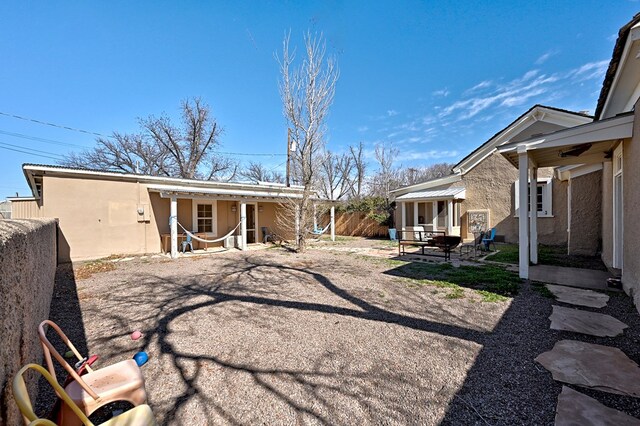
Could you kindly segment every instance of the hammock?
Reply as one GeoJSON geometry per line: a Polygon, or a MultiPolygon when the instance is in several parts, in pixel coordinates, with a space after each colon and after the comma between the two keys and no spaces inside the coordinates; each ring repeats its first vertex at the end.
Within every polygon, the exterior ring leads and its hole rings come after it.
{"type": "Polygon", "coordinates": [[[329,222],[329,224],[325,227],[323,229],[317,228],[312,232],[315,235],[320,235],[324,234],[331,225],[331,222],[329,222]]]}
{"type": "Polygon", "coordinates": [[[203,239],[197,236],[191,232],[189,231],[176,220],[176,222],[178,226],[183,229],[183,231],[193,239],[200,241],[204,243],[214,243],[219,242],[224,240],[233,234],[241,224],[243,222],[240,222],[228,233],[222,237],[219,238],[214,240],[209,240],[203,239]]]}

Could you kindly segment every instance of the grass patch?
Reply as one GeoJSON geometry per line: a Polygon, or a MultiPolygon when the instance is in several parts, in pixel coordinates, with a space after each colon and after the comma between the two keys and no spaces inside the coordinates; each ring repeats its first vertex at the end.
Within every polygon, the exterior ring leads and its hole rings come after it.
{"type": "Polygon", "coordinates": [[[384,273],[404,278],[410,281],[409,287],[417,284],[449,289],[451,290],[445,297],[452,299],[464,297],[464,288],[471,289],[481,296],[483,302],[497,302],[504,301],[508,298],[517,295],[521,281],[517,274],[497,265],[461,266],[457,268],[448,263],[434,263],[400,262],[402,264],[384,273]]]}
{"type": "MultiPolygon", "coordinates": [[[[555,246],[539,245],[538,260],[539,264],[566,267],[570,267],[600,270],[607,270],[602,261],[597,257],[587,256],[567,255],[565,246],[555,246]]],[[[500,244],[498,247],[499,252],[489,255],[487,260],[511,264],[518,264],[519,260],[519,246],[516,244],[500,244]]]]}
{"type": "Polygon", "coordinates": [[[116,269],[115,263],[111,261],[112,257],[109,258],[96,260],[81,264],[76,268],[74,269],[75,279],[86,279],[97,273],[106,272],[111,271],[116,269]]]}
{"type": "Polygon", "coordinates": [[[556,297],[547,287],[544,283],[538,282],[532,282],[532,286],[531,287],[534,291],[538,292],[541,296],[545,297],[556,300],[556,297]]]}

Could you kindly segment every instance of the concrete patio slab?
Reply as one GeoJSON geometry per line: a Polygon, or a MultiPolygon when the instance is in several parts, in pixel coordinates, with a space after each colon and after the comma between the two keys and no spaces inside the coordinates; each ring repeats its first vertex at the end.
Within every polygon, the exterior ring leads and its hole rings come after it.
{"type": "Polygon", "coordinates": [[[549,318],[551,321],[551,329],[575,332],[600,337],[614,337],[622,334],[628,325],[609,315],[590,312],[578,309],[564,307],[553,305],[553,311],[549,318]]]}
{"type": "Polygon", "coordinates": [[[619,349],[605,346],[570,340],[563,340],[555,344],[553,349],[538,356],[535,360],[552,373],[553,378],[558,381],[616,394],[640,397],[640,367],[630,359],[619,349]]]}
{"type": "Polygon", "coordinates": [[[591,425],[608,426],[640,426],[640,420],[612,408],[606,406],[594,399],[572,389],[564,385],[559,396],[556,412],[555,423],[556,426],[587,426],[591,425]]]}
{"type": "Polygon", "coordinates": [[[605,271],[544,265],[536,265],[529,268],[529,280],[555,284],[559,284],[572,287],[600,290],[607,290],[607,278],[612,277],[609,273],[605,271]]]}
{"type": "Polygon", "coordinates": [[[588,307],[599,308],[605,307],[609,299],[608,295],[591,290],[582,289],[558,285],[548,284],[546,286],[554,295],[559,302],[588,307]]]}

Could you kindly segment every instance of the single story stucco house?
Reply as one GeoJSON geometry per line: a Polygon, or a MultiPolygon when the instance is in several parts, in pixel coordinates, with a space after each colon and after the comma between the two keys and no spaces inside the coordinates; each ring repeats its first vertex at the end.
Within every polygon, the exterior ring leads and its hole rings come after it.
{"type": "MultiPolygon", "coordinates": [[[[528,139],[534,135],[546,134],[559,130],[590,123],[594,118],[583,112],[574,112],[542,105],[535,105],[468,155],[453,167],[451,175],[391,191],[396,204],[395,224],[400,229],[409,231],[418,230],[439,230],[451,235],[461,236],[465,240],[472,240],[478,229],[486,230],[496,228],[498,241],[517,242],[519,209],[518,198],[518,171],[497,151],[500,146],[528,139]]],[[[561,176],[556,173],[553,167],[539,169],[539,177],[536,187],[536,201],[540,241],[546,244],[561,245],[568,243],[568,174],[561,176]]],[[[594,254],[599,246],[598,235],[587,234],[584,241],[575,241],[573,246],[586,253],[594,254]]],[[[579,176],[575,170],[572,177],[580,180],[580,184],[589,185],[600,182],[600,170],[592,170],[579,176]]],[[[599,220],[584,218],[588,226],[599,226],[599,220]]],[[[580,199],[571,206],[575,209],[583,208],[579,203],[592,201],[580,199]]]]}
{"type": "MultiPolygon", "coordinates": [[[[229,234],[229,238],[207,245],[208,247],[224,245],[244,249],[250,244],[263,241],[265,226],[267,232],[289,237],[292,229],[282,229],[282,221],[276,219],[285,202],[302,197],[303,188],[270,183],[231,183],[160,177],[118,172],[33,164],[24,164],[23,171],[32,191],[33,197],[10,198],[13,219],[41,217],[57,218],[59,222],[58,257],[60,262],[100,258],[114,254],[141,254],[169,252],[174,256],[185,237],[184,229],[207,241],[215,240],[229,234]]],[[[197,245],[204,245],[198,241],[193,241],[197,245]]]]}
{"type": "MultiPolygon", "coordinates": [[[[594,122],[514,142],[499,147],[499,152],[518,169],[520,182],[528,178],[534,183],[540,168],[557,167],[561,175],[591,168],[601,170],[600,185],[569,185],[570,201],[587,204],[579,215],[572,206],[571,211],[576,213],[571,219],[571,227],[587,218],[597,218],[600,223],[597,230],[602,241],[601,258],[608,267],[621,275],[624,291],[633,296],[636,306],[640,306],[640,228],[636,224],[640,223],[640,85],[640,14],[636,14],[632,20],[621,28],[603,83],[596,108],[594,122]],[[600,204],[589,202],[599,198],[600,204]]],[[[529,218],[525,215],[519,217],[520,277],[527,278],[530,263],[537,264],[538,234],[540,223],[535,215],[529,218]]],[[[526,202],[526,194],[520,193],[520,202],[526,202]]]]}

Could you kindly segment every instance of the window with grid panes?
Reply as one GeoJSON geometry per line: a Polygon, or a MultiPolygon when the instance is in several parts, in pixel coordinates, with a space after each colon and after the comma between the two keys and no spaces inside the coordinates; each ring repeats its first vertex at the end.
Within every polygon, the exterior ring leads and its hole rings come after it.
{"type": "Polygon", "coordinates": [[[213,208],[211,204],[197,204],[197,224],[198,232],[213,232],[213,208]]]}

